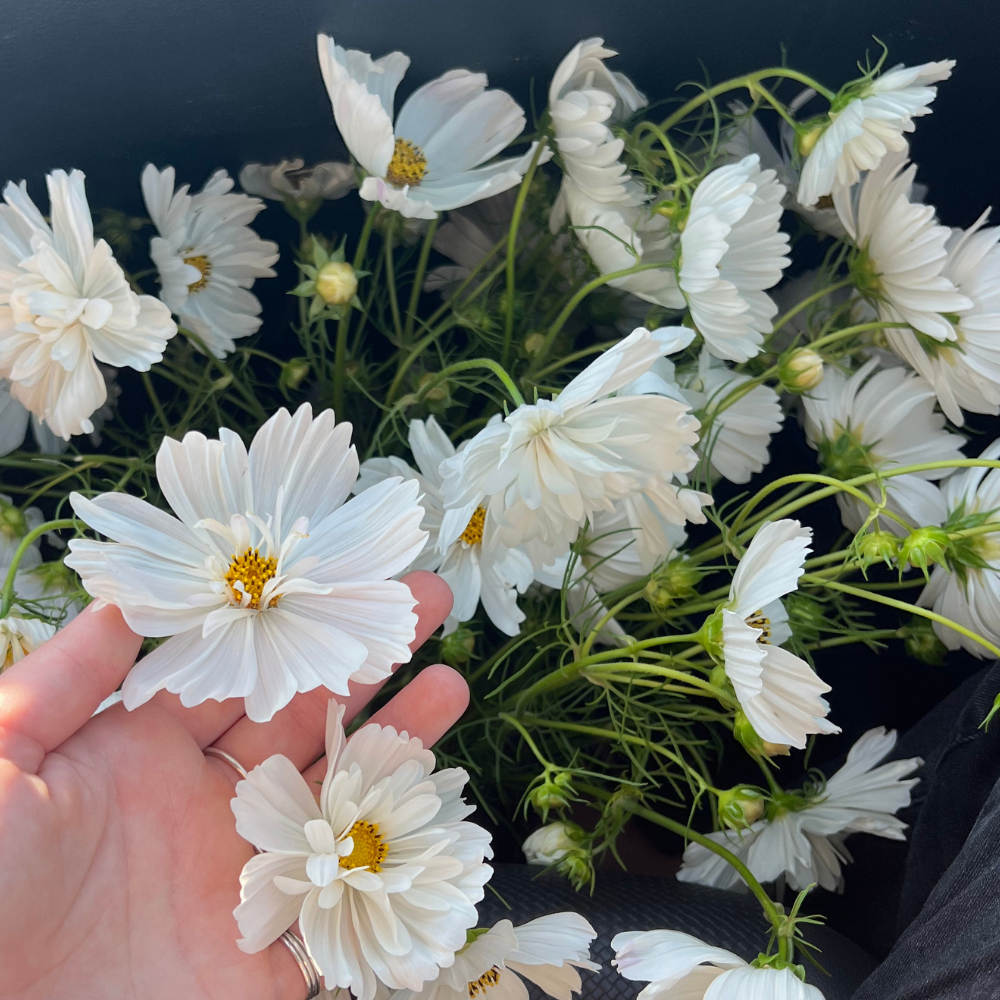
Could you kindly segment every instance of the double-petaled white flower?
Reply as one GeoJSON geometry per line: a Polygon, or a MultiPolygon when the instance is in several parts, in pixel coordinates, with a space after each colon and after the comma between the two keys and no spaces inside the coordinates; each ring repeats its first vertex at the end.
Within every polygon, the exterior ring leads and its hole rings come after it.
{"type": "Polygon", "coordinates": [[[560,912],[537,918],[515,928],[509,920],[501,920],[491,928],[472,932],[470,942],[455,957],[454,965],[442,970],[438,978],[418,991],[402,990],[392,994],[392,1000],[464,1000],[487,996],[492,1000],[527,1000],[529,994],[522,979],[528,980],[556,1000],[572,1000],[572,994],[581,992],[582,984],[578,968],[596,971],[601,967],[590,960],[590,946],[597,933],[582,916],[573,912],[560,912]]]}
{"type": "MultiPolygon", "coordinates": [[[[945,272],[948,259],[947,246],[952,230],[937,223],[933,206],[911,203],[910,196],[916,169],[913,165],[906,169],[907,155],[905,143],[901,152],[887,153],[878,167],[867,174],[861,186],[839,192],[834,201],[846,231],[858,249],[850,267],[857,289],[876,307],[880,321],[907,324],[916,332],[938,342],[954,341],[958,338],[947,315],[968,311],[974,305],[968,297],[960,293],[945,272]]],[[[894,328],[887,327],[884,334],[892,345],[894,328]]]]}
{"type": "Polygon", "coordinates": [[[710,351],[719,358],[744,362],[758,353],[778,308],[765,291],[778,283],[787,264],[788,238],[779,228],[785,189],[772,170],[761,170],[759,155],[751,154],[738,162],[720,167],[709,173],[694,192],[680,242],[679,283],[694,322],[710,351]]]}
{"type": "MultiPolygon", "coordinates": [[[[688,414],[688,406],[658,395],[611,396],[645,372],[661,354],[660,346],[645,329],[638,329],[593,362],[553,398],[519,406],[503,420],[486,426],[462,450],[442,464],[446,512],[438,545],[447,548],[465,529],[473,513],[482,504],[505,546],[524,548],[537,569],[565,554],[585,520],[599,510],[611,510],[613,503],[656,485],[676,498],[677,488],[667,486],[663,479],[690,470],[698,459],[692,449],[697,440],[698,422],[688,414]]],[[[681,524],[683,518],[666,511],[669,519],[681,524]]]]}
{"type": "Polygon", "coordinates": [[[846,88],[841,100],[835,101],[826,124],[803,164],[797,196],[803,206],[812,207],[823,197],[845,191],[858,181],[862,172],[876,170],[887,154],[906,151],[907,144],[904,134],[914,131],[913,119],[931,113],[929,106],[938,91],[932,84],[949,78],[955,65],[955,60],[945,60],[908,68],[901,64],[882,74],[846,88]]]}
{"type": "Polygon", "coordinates": [[[27,617],[21,609],[13,607],[7,617],[0,619],[0,672],[33,652],[56,632],[55,626],[36,618],[27,617]]]}
{"type": "Polygon", "coordinates": [[[381,984],[392,989],[418,990],[454,963],[478,917],[475,907],[493,870],[483,860],[492,856],[489,832],[465,819],[475,810],[460,797],[469,775],[461,767],[434,772],[435,757],[420,741],[390,727],[368,725],[346,742],[342,723],[344,708],[331,701],[328,712],[326,740],[327,770],[317,803],[314,790],[286,756],[271,756],[238,784],[232,805],[238,833],[262,852],[246,862],[241,877],[241,902],[234,912],[243,936],[238,943],[243,952],[256,953],[270,945],[297,920],[309,952],[322,971],[327,989],[349,988],[359,1000],[373,1000],[381,984]]]}
{"type": "MultiPolygon", "coordinates": [[[[843,766],[822,785],[776,797],[768,807],[768,817],[755,822],[748,830],[719,832],[708,835],[741,859],[760,882],[772,882],[784,875],[793,890],[800,891],[815,883],[832,892],[843,886],[842,864],[852,859],[843,842],[850,833],[863,832],[902,842],[906,825],[894,814],[910,804],[911,789],[920,779],[910,777],[923,763],[919,757],[879,764],[894,749],[897,734],[880,726],[865,733],[853,745],[843,766]]],[[[701,845],[688,845],[678,879],[721,888],[746,888],[739,874],[728,862],[701,845]]]]}
{"type": "Polygon", "coordinates": [[[791,969],[757,968],[733,953],[710,945],[686,933],[672,930],[654,930],[644,932],[634,931],[617,934],[611,942],[616,954],[613,964],[626,979],[649,982],[639,995],[642,1000],[824,1000],[818,989],[801,981],[791,969]]]}
{"type": "Polygon", "coordinates": [[[525,616],[516,603],[518,592],[523,594],[534,578],[531,563],[524,553],[499,541],[495,525],[487,520],[485,509],[476,508],[461,534],[442,550],[438,545],[444,513],[440,464],[456,454],[456,449],[432,415],[426,421],[414,420],[410,423],[409,442],[419,472],[397,457],[370,459],[362,465],[355,492],[359,493],[392,477],[416,481],[420,489],[419,501],[425,512],[421,528],[429,534],[427,547],[410,568],[436,571],[451,587],[454,597],[453,607],[444,627],[445,636],[456,629],[457,625],[472,618],[480,602],[491,621],[507,635],[516,635],[525,616]]]}
{"type": "Polygon", "coordinates": [[[90,501],[75,492],[70,498],[76,515],[113,542],[71,540],[66,564],[78,572],[88,593],[119,608],[131,628],[141,635],[172,637],[138,662],[124,682],[124,703],[132,710],[163,688],[180,695],[183,705],[242,696],[250,719],[266,722],[298,692],[324,686],[336,694],[348,694],[348,679],[372,684],[389,676],[393,664],[408,661],[417,622],[410,588],[391,578],[413,562],[425,543],[417,483],[388,480],[348,501],[359,470],[349,424],[335,424],[333,411],[325,410],[314,419],[307,403],[294,414],[281,409],[257,431],[249,451],[234,432],[223,429],[217,441],[191,431],[180,441],[164,438],[156,459],[158,485],[177,518],[127,493],[105,493],[90,501]]]}
{"type": "MultiPolygon", "coordinates": [[[[872,359],[849,377],[830,365],[821,383],[804,397],[806,437],[811,446],[816,449],[825,473],[844,480],[867,474],[915,464],[962,459],[962,438],[946,430],[944,417],[936,411],[934,390],[926,380],[899,367],[877,371],[878,359],[872,359]]],[[[950,470],[946,468],[896,476],[869,484],[866,491],[879,501],[885,489],[888,508],[919,527],[920,511],[937,492],[931,481],[945,477],[950,470]]],[[[854,532],[860,528],[871,509],[862,501],[841,491],[837,498],[844,524],[854,532]]],[[[888,518],[882,519],[883,526],[900,534],[907,530],[888,518]]]]}
{"type": "Polygon", "coordinates": [[[395,92],[410,63],[409,57],[397,51],[374,61],[368,53],[338,47],[331,37],[321,34],[317,37],[320,66],[338,128],[350,153],[368,174],[360,186],[361,198],[378,202],[407,218],[434,219],[439,212],[461,207],[502,192],[519,184],[534,155],[534,145],[523,156],[490,162],[524,129],[525,119],[522,108],[504,91],[487,89],[487,75],[457,68],[416,89],[393,119],[395,92]]]}
{"type": "Polygon", "coordinates": [[[272,266],[278,259],[278,244],[263,240],[248,226],[264,206],[258,198],[232,193],[233,181],[224,170],[216,171],[198,194],[189,194],[189,184],[175,189],[175,172],[172,166],[160,171],[149,163],[142,173],[142,189],[147,210],[160,235],[150,241],[150,256],[158,268],[161,285],[160,298],[190,331],[196,334],[214,356],[221,358],[235,349],[235,340],[255,333],[262,323],[260,302],[249,290],[257,278],[275,276],[272,266]]]}
{"type": "Polygon", "coordinates": [[[162,358],[166,343],[177,331],[167,309],[153,297],[135,295],[105,240],[95,240],[82,172],[58,170],[47,176],[51,223],[45,219],[27,193],[26,185],[9,183],[4,190],[5,205],[0,206],[0,376],[10,381],[10,394],[61,438],[94,431],[91,415],[107,401],[106,382],[96,362],[146,371],[162,358]]]}
{"type": "Polygon", "coordinates": [[[780,598],[796,589],[813,533],[797,521],[787,519],[764,524],[757,532],[735,570],[727,604],[721,610],[721,637],[725,673],[731,682],[742,711],[758,736],[767,743],[804,748],[809,734],[841,731],[826,719],[830,707],[822,695],[830,689],[805,661],[780,646],[791,636],[780,598]]]}

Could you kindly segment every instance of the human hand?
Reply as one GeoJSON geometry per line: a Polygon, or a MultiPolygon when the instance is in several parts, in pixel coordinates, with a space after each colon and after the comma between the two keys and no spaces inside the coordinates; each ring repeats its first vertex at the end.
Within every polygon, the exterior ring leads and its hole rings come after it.
{"type": "MultiPolygon", "coordinates": [[[[239,775],[225,762],[202,754],[214,745],[250,769],[277,752],[289,757],[313,783],[325,774],[324,737],[329,692],[322,688],[297,696],[266,725],[249,722],[238,699],[183,709],[178,697],[164,691],[130,714],[119,704],[91,718],[99,703],[118,687],[134,660],[142,640],[127,628],[116,607],[83,613],[45,645],[0,676],[0,997],[10,1000],[161,1000],[302,1000],[307,989],[298,966],[282,942],[251,956],[237,948],[238,929],[232,913],[239,900],[239,873],[254,851],[237,833],[230,804],[239,775]]],[[[424,669],[372,718],[374,722],[404,729],[430,746],[456,722],[468,704],[468,689],[461,675],[438,664],[424,669]]],[[[432,574],[418,571],[405,578],[418,602],[415,650],[441,625],[452,606],[448,585],[432,574]]],[[[352,685],[344,722],[349,722],[373,697],[381,685],[352,685]]]]}

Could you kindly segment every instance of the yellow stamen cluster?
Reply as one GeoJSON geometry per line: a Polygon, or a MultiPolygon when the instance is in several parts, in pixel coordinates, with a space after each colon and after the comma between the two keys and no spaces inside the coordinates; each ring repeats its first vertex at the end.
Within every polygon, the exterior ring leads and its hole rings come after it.
{"type": "Polygon", "coordinates": [[[500,969],[495,965],[476,980],[468,983],[468,997],[472,1000],[479,994],[485,994],[488,988],[496,986],[500,978],[500,969]]]}
{"type": "Polygon", "coordinates": [[[772,632],[770,619],[764,615],[763,610],[757,610],[745,619],[746,623],[752,627],[763,630],[761,635],[758,637],[757,642],[765,644],[770,644],[770,639],[772,632]]]}
{"type": "MultiPolygon", "coordinates": [[[[263,590],[266,583],[275,576],[277,568],[277,559],[273,557],[262,557],[257,549],[249,548],[242,555],[233,557],[225,577],[226,582],[232,588],[237,601],[240,599],[240,592],[234,587],[237,582],[242,583],[244,592],[250,596],[250,608],[259,609],[263,590]]],[[[272,598],[269,606],[276,603],[276,598],[272,598]]]]}
{"type": "Polygon", "coordinates": [[[366,867],[373,872],[378,872],[388,853],[388,846],[383,842],[378,825],[370,822],[358,820],[351,828],[348,834],[353,840],[353,849],[350,854],[340,859],[340,867],[347,869],[366,867]]]}
{"type": "Polygon", "coordinates": [[[213,266],[208,257],[204,255],[198,255],[183,258],[184,263],[194,267],[198,270],[201,275],[199,279],[188,285],[188,291],[192,294],[202,290],[208,285],[213,266]]]}
{"type": "Polygon", "coordinates": [[[466,528],[460,536],[460,540],[471,546],[482,542],[486,514],[486,510],[483,506],[479,506],[473,514],[466,528]]]}
{"type": "Polygon", "coordinates": [[[385,179],[391,184],[398,187],[415,186],[420,184],[427,171],[427,160],[419,146],[408,140],[401,138],[395,138],[394,152],[387,169],[385,179]]]}

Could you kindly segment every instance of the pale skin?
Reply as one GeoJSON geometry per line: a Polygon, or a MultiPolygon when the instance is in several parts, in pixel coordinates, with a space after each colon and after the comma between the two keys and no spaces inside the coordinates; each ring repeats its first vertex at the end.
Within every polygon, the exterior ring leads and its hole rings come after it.
{"type": "MultiPolygon", "coordinates": [[[[231,913],[239,900],[239,873],[253,850],[236,832],[230,804],[239,775],[223,761],[204,756],[203,749],[215,744],[250,769],[277,752],[288,756],[312,783],[325,774],[324,728],[329,692],[322,689],[298,696],[266,725],[249,722],[238,699],[183,709],[177,696],[162,693],[132,713],[117,705],[91,719],[99,703],[117,689],[135,659],[141,639],[129,630],[116,608],[86,611],[45,645],[0,676],[0,991],[3,1000],[178,1000],[302,1000],[307,990],[300,970],[281,941],[255,956],[237,949],[238,928],[231,913]]],[[[373,721],[405,730],[432,745],[458,720],[469,702],[464,678],[446,666],[426,667],[373,717],[373,721]]],[[[451,591],[436,575],[421,572],[406,577],[419,603],[415,650],[441,625],[451,607],[451,591]]],[[[378,686],[353,685],[344,720],[349,722],[377,692],[378,686]]]]}

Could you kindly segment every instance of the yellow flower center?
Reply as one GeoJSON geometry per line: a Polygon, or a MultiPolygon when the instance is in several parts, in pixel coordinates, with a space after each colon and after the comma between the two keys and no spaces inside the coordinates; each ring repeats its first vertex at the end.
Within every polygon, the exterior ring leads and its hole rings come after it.
{"type": "MultiPolygon", "coordinates": [[[[240,603],[241,594],[239,589],[235,586],[237,582],[241,583],[243,592],[250,596],[249,608],[259,610],[263,590],[266,583],[276,575],[277,559],[273,557],[262,557],[257,549],[249,548],[241,555],[233,557],[225,577],[227,583],[234,593],[236,602],[240,603]]],[[[269,606],[273,606],[277,600],[276,596],[269,601],[269,606]]]]}
{"type": "Polygon", "coordinates": [[[770,619],[764,615],[763,610],[758,610],[750,614],[745,620],[747,624],[754,628],[763,629],[762,633],[757,639],[757,643],[770,644],[770,639],[772,632],[770,619]]]}
{"type": "Polygon", "coordinates": [[[419,146],[408,140],[396,137],[393,155],[386,172],[386,180],[397,187],[416,186],[420,184],[427,171],[427,160],[419,146]]]}
{"type": "Polygon", "coordinates": [[[204,255],[198,255],[183,258],[184,263],[194,267],[198,270],[201,276],[198,280],[188,285],[188,291],[192,294],[202,290],[208,285],[209,278],[211,274],[213,266],[208,257],[204,255]]]}
{"type": "Polygon", "coordinates": [[[388,853],[388,846],[383,841],[377,824],[359,820],[351,828],[348,834],[353,840],[353,849],[350,854],[340,859],[340,867],[347,869],[366,867],[373,872],[378,872],[388,853]]]}
{"type": "Polygon", "coordinates": [[[460,536],[460,540],[471,546],[482,542],[486,514],[486,509],[482,506],[478,506],[476,510],[473,514],[466,528],[460,536]]]}
{"type": "Polygon", "coordinates": [[[496,986],[500,978],[501,970],[495,965],[476,980],[468,983],[468,997],[472,1000],[480,994],[485,994],[488,988],[496,986]]]}

